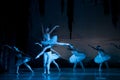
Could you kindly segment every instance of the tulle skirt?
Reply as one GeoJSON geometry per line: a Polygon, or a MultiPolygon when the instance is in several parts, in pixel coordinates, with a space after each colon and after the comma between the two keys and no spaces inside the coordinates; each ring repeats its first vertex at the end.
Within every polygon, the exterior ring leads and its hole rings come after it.
{"type": "Polygon", "coordinates": [[[24,58],[19,58],[16,62],[17,67],[18,66],[22,64],[30,61],[32,59],[28,57],[22,57],[24,58]]]}
{"type": "Polygon", "coordinates": [[[74,63],[82,61],[84,58],[85,60],[86,55],[84,54],[80,54],[77,56],[73,54],[69,59],[70,64],[71,63],[74,63]]]}
{"type": "Polygon", "coordinates": [[[109,60],[111,57],[109,55],[105,55],[103,56],[97,55],[94,59],[95,63],[102,63],[109,60]]]}
{"type": "Polygon", "coordinates": [[[46,52],[45,55],[48,56],[48,57],[51,61],[59,58],[60,56],[60,55],[53,53],[50,51],[51,52],[46,52]]]}
{"type": "Polygon", "coordinates": [[[57,38],[58,40],[57,35],[56,35],[54,36],[49,40],[47,41],[41,41],[42,44],[47,45],[53,45],[57,43],[57,38]]]}
{"type": "Polygon", "coordinates": [[[52,59],[58,59],[60,56],[56,54],[52,54],[52,59]]]}

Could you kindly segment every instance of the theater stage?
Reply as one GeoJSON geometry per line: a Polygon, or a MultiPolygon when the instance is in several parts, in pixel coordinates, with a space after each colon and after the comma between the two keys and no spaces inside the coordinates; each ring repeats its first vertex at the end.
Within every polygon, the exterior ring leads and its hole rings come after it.
{"type": "Polygon", "coordinates": [[[51,68],[51,74],[47,75],[43,74],[43,68],[33,68],[34,72],[32,75],[31,71],[30,73],[28,69],[24,68],[22,68],[21,70],[20,68],[20,73],[21,74],[17,75],[14,73],[7,73],[7,72],[0,74],[0,80],[120,80],[120,69],[116,68],[108,69],[110,70],[103,69],[102,72],[98,72],[98,69],[96,68],[90,68],[86,69],[86,71],[84,72],[79,68],[76,69],[76,71],[73,71],[72,68],[61,68],[61,72],[58,72],[56,68],[51,68]]]}

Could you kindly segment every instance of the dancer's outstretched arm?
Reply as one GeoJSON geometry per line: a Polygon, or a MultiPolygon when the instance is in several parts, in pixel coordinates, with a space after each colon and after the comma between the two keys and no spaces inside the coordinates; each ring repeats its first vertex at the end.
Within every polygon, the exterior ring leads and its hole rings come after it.
{"type": "Polygon", "coordinates": [[[56,27],[55,25],[49,33],[50,35],[57,27],[61,27],[58,25],[56,25],[56,27]]]}
{"type": "Polygon", "coordinates": [[[15,51],[19,52],[23,54],[25,53],[23,52],[16,47],[17,46],[12,47],[16,50],[15,51]]]}
{"type": "Polygon", "coordinates": [[[23,52],[19,50],[16,46],[12,47],[8,45],[3,45],[9,48],[18,52],[24,53],[23,52]]]}
{"type": "Polygon", "coordinates": [[[52,51],[59,55],[60,57],[60,54],[58,52],[51,48],[51,52],[52,51]]]}
{"type": "Polygon", "coordinates": [[[34,44],[38,44],[41,48],[42,46],[43,45],[37,42],[34,44]]]}
{"type": "Polygon", "coordinates": [[[75,48],[71,43],[69,46],[70,49],[75,49],[75,48]]]}
{"type": "Polygon", "coordinates": [[[80,51],[72,45],[69,45],[70,49],[72,49],[73,52],[73,50],[79,53],[83,52],[81,51],[80,51]]]}
{"type": "Polygon", "coordinates": [[[117,45],[113,43],[110,43],[110,44],[119,49],[120,49],[120,45],[117,45]]]}
{"type": "Polygon", "coordinates": [[[3,45],[3,48],[5,46],[11,49],[13,49],[11,46],[7,45],[3,45]]]}
{"type": "Polygon", "coordinates": [[[89,44],[88,45],[88,46],[96,50],[98,50],[96,48],[89,44]]]}
{"type": "Polygon", "coordinates": [[[70,46],[70,44],[69,43],[57,42],[56,45],[66,46],[70,46]]]}
{"type": "Polygon", "coordinates": [[[49,46],[45,47],[42,51],[42,52],[39,53],[35,58],[36,59],[40,57],[40,56],[44,54],[45,51],[49,48],[51,48],[51,46],[49,46]]]}

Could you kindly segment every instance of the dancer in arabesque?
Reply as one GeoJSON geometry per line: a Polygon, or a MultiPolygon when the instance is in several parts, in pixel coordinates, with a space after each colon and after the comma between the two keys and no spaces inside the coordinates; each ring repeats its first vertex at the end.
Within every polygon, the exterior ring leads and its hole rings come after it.
{"type": "MultiPolygon", "coordinates": [[[[53,49],[52,50],[52,46],[47,46],[45,47],[44,47],[42,51],[37,55],[35,59],[38,59],[42,54],[43,56],[44,70],[44,74],[50,74],[50,64],[53,62],[56,66],[60,73],[60,69],[59,66],[55,60],[59,58],[60,58],[60,56],[58,52],[53,49]]],[[[35,43],[38,44],[39,46],[39,43],[35,43]]]]}
{"type": "Polygon", "coordinates": [[[51,48],[55,45],[60,45],[64,46],[65,45],[70,45],[67,43],[62,43],[57,41],[57,35],[56,35],[51,38],[50,35],[58,26],[59,28],[59,25],[57,25],[53,27],[51,31],[50,32],[49,28],[47,28],[45,33],[43,34],[44,36],[43,42],[42,40],[40,45],[40,43],[35,43],[38,44],[39,44],[39,46],[43,47],[42,53],[41,51],[36,57],[36,59],[40,57],[42,55],[44,55],[44,61],[43,59],[44,63],[44,73],[46,74],[50,74],[50,65],[52,61],[57,67],[60,72],[60,69],[58,65],[55,60],[59,58],[60,56],[57,51],[56,51],[53,49],[51,48]],[[54,51],[54,55],[53,53],[54,51]]]}

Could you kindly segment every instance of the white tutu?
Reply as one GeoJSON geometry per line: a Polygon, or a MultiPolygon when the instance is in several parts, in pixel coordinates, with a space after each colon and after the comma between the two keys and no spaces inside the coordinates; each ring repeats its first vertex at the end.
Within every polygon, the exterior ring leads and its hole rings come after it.
{"type": "Polygon", "coordinates": [[[24,57],[22,58],[20,60],[20,58],[17,60],[16,65],[18,65],[18,66],[22,64],[30,61],[32,59],[28,57],[24,57]]]}
{"type": "Polygon", "coordinates": [[[110,59],[111,57],[108,55],[100,56],[102,55],[97,55],[94,59],[95,63],[102,63],[110,59]]]}
{"type": "Polygon", "coordinates": [[[52,58],[54,59],[58,59],[60,56],[56,54],[52,54],[52,58]]]}
{"type": "Polygon", "coordinates": [[[49,56],[49,59],[54,60],[59,58],[60,56],[57,54],[50,52],[45,53],[49,56]]]}
{"type": "Polygon", "coordinates": [[[69,59],[70,64],[71,63],[74,63],[82,61],[84,58],[85,60],[86,55],[85,57],[85,54],[81,53],[80,54],[76,56],[76,55],[73,54],[69,59]]]}
{"type": "Polygon", "coordinates": [[[54,36],[49,40],[47,41],[41,41],[42,44],[46,45],[51,44],[49,45],[53,45],[57,43],[57,36],[56,35],[54,36]]]}

